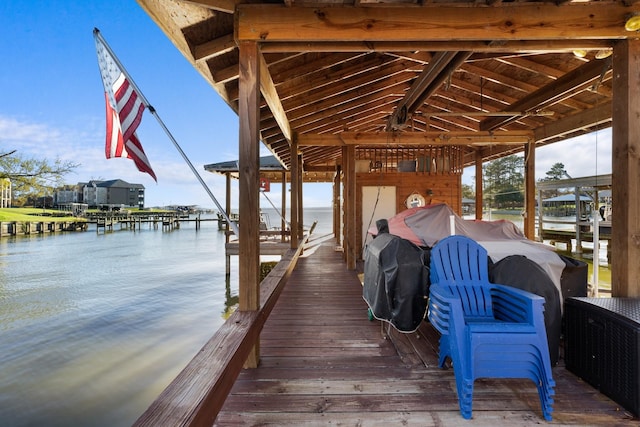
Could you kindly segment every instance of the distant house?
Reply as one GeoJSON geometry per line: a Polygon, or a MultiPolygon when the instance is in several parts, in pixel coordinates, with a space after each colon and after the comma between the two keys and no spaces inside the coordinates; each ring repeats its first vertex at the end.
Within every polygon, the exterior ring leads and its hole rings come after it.
{"type": "Polygon", "coordinates": [[[0,208],[7,208],[11,207],[12,199],[12,195],[11,180],[8,178],[2,178],[0,181],[0,208]]]}
{"type": "MultiPolygon", "coordinates": [[[[576,197],[575,193],[570,193],[546,199],[542,201],[544,215],[559,217],[575,216],[577,211],[576,206],[576,197]]],[[[588,195],[582,194],[579,196],[580,210],[581,214],[586,215],[590,215],[593,201],[588,195]]]]}
{"type": "Polygon", "coordinates": [[[80,183],[75,185],[66,185],[57,189],[54,193],[53,198],[54,207],[55,206],[67,205],[71,203],[78,203],[82,202],[82,188],[80,183]]]}
{"type": "Polygon", "coordinates": [[[463,214],[470,214],[475,212],[475,199],[465,198],[463,196],[462,201],[462,210],[463,214]]]}
{"type": "Polygon", "coordinates": [[[86,183],[79,184],[82,189],[82,201],[87,204],[90,208],[109,207],[132,207],[144,209],[144,197],[145,187],[141,184],[133,184],[120,179],[101,181],[93,180],[86,183]]]}

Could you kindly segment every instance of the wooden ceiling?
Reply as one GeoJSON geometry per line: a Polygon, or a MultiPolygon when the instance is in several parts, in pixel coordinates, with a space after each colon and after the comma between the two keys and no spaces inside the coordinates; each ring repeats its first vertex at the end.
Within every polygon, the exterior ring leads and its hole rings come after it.
{"type": "Polygon", "coordinates": [[[434,0],[414,1],[392,0],[287,0],[282,1],[202,0],[141,0],[137,1],[232,109],[238,112],[238,43],[258,42],[262,53],[261,82],[262,99],[260,129],[263,143],[289,168],[291,159],[290,142],[296,136],[306,171],[333,169],[341,160],[342,145],[374,146],[457,145],[464,147],[464,165],[473,165],[479,154],[484,161],[522,151],[526,142],[534,142],[539,146],[611,126],[612,95],[611,82],[611,56],[597,59],[613,51],[617,41],[638,35],[625,30],[625,21],[640,8],[634,1],[588,1],[562,2],[434,0]],[[583,58],[573,54],[580,49],[586,52],[583,58]]]}

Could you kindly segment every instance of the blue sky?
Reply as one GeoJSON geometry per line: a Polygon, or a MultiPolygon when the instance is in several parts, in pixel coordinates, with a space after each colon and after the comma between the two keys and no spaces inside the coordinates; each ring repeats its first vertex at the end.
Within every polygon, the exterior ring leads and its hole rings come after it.
{"type": "MultiPolygon", "coordinates": [[[[238,159],[238,118],[171,43],[134,0],[87,1],[83,0],[5,0],[0,3],[0,57],[3,63],[0,75],[0,153],[16,149],[22,156],[73,161],[82,165],[66,178],[67,184],[94,179],[121,179],[146,186],[146,205],[193,204],[214,208],[213,203],[151,114],[146,111],[137,133],[158,178],[157,185],[148,174],[139,173],[131,160],[104,158],[105,112],[103,90],[98,68],[92,30],[97,27],[145,96],[154,107],[221,204],[225,204],[225,178],[203,171],[204,164],[238,159]]],[[[555,162],[562,162],[572,177],[611,173],[611,132],[607,130],[581,138],[538,149],[536,156],[536,179],[540,179],[555,162]]],[[[322,184],[306,184],[304,206],[331,206],[331,186],[322,184]]],[[[463,182],[472,184],[474,171],[470,168],[463,176],[463,182]]],[[[279,202],[280,195],[273,191],[268,198],[279,202]]],[[[237,206],[237,189],[232,197],[232,205],[237,206]]],[[[269,207],[269,202],[262,198],[263,207],[269,207]]]]}

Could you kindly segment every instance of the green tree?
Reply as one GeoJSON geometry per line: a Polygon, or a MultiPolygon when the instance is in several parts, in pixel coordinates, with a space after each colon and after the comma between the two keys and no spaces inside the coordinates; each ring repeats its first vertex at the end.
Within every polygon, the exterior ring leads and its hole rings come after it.
{"type": "Polygon", "coordinates": [[[462,184],[462,197],[471,199],[475,198],[475,192],[474,188],[470,185],[468,184],[462,184]]]}
{"type": "Polygon", "coordinates": [[[523,156],[511,155],[486,163],[483,167],[483,184],[485,201],[492,206],[502,208],[515,208],[523,206],[524,198],[524,161],[523,156]]]}
{"type": "Polygon", "coordinates": [[[12,195],[14,206],[24,206],[28,200],[40,197],[51,196],[52,189],[62,185],[64,176],[69,173],[75,170],[79,165],[69,161],[63,161],[57,158],[52,162],[46,159],[40,159],[24,157],[16,154],[16,150],[4,153],[0,153],[0,178],[9,178],[12,183],[12,195]]]}
{"type": "Polygon", "coordinates": [[[566,178],[571,178],[566,171],[563,163],[558,162],[551,166],[550,171],[547,171],[544,178],[540,179],[540,181],[551,181],[558,180],[566,178]]]}
{"type": "MultiPolygon", "coordinates": [[[[539,179],[539,182],[543,182],[556,181],[567,178],[571,178],[566,171],[563,163],[559,162],[553,164],[551,168],[545,174],[544,178],[539,179]]],[[[555,197],[559,195],[565,193],[557,189],[549,190],[543,192],[543,198],[555,197]]]]}

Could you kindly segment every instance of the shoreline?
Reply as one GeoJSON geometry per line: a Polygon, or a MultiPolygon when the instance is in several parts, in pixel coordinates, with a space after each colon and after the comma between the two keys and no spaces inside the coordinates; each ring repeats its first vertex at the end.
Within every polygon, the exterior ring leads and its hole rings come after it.
{"type": "Polygon", "coordinates": [[[0,238],[8,237],[50,234],[54,234],[64,232],[68,232],[87,231],[89,222],[85,221],[0,221],[0,238]]]}

